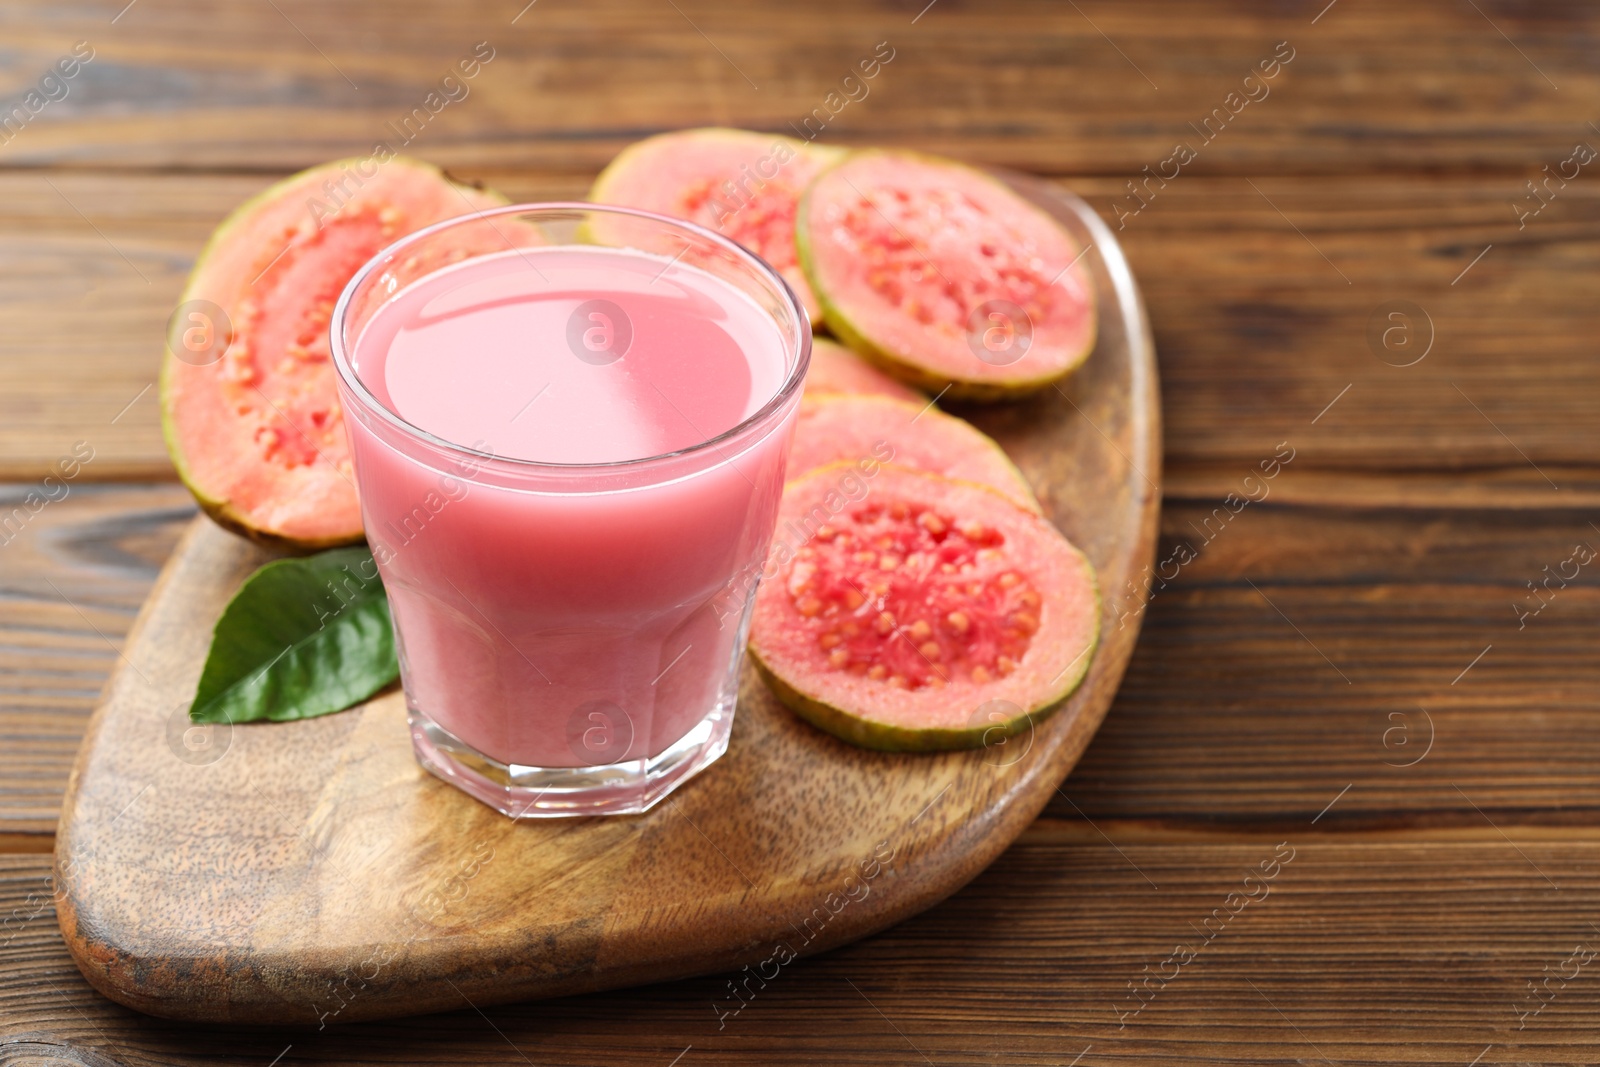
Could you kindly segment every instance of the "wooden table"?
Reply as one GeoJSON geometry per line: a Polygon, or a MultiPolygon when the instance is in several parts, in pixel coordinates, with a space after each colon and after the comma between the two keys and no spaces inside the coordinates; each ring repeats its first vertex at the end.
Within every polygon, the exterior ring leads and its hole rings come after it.
{"type": "Polygon", "coordinates": [[[79,441],[94,452],[63,498],[0,535],[0,1040],[30,1030],[126,1064],[699,1063],[1593,1063],[1600,1027],[1600,593],[1582,555],[1600,550],[1599,168],[1574,163],[1575,145],[1600,147],[1600,11],[1578,2],[1318,0],[970,4],[964,0],[739,4],[723,0],[379,2],[92,0],[6,6],[0,65],[10,101],[83,39],[94,57],[0,152],[0,465],[8,511],[79,441]],[[911,145],[1056,176],[1116,221],[1151,308],[1166,394],[1165,505],[1159,559],[1195,557],[1164,569],[1119,701],[1058,800],[994,867],[941,906],[874,939],[795,966],[719,1027],[725,978],[410,1021],[291,1032],[205,1029],[147,1019],[100,999],[80,978],[57,935],[47,874],[58,805],[85,717],[155,572],[194,509],[166,463],[152,391],[163,323],[206,233],[229,208],[285,171],[370,149],[479,40],[496,52],[465,98],[436,115],[408,149],[524,199],[572,196],[628,140],[665,128],[719,122],[781,131],[819,108],[855,64],[887,40],[895,58],[827,124],[829,143],[911,145]],[[1267,497],[1232,510],[1252,468],[1292,449],[1267,497]],[[1276,52],[1294,57],[1266,82],[1245,79],[1276,52]],[[1180,141],[1194,152],[1175,178],[1168,162],[1180,141]]]}

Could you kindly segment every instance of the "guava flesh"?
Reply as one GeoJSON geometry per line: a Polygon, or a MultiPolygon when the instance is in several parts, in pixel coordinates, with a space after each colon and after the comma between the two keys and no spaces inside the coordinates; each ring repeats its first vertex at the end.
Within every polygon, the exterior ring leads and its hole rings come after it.
{"type": "Polygon", "coordinates": [[[1037,512],[1040,508],[1025,478],[996,442],[962,419],[943,413],[925,400],[919,403],[872,395],[822,395],[803,399],[789,458],[788,477],[794,479],[819,466],[869,457],[991,487],[1019,506],[1037,512]]]}
{"type": "Polygon", "coordinates": [[[176,468],[204,509],[221,524],[257,540],[301,549],[359,541],[363,530],[329,340],[331,311],[344,286],[367,260],[402,235],[450,217],[504,203],[500,196],[453,182],[434,167],[404,158],[370,158],[332,162],[287,178],[239,208],[218,229],[197,262],[173,320],[162,372],[163,427],[176,468]],[[187,340],[208,328],[226,334],[220,356],[194,352],[187,340]]]}
{"type": "Polygon", "coordinates": [[[1099,633],[1099,599],[1092,565],[1051,524],[986,488],[896,466],[849,464],[820,468],[787,486],[769,575],[758,595],[750,644],[753,657],[779,697],[802,717],[852,743],[895,751],[976,747],[1025,728],[1069,695],[1086,672],[1099,633]]]}
{"type": "Polygon", "coordinates": [[[989,175],[951,161],[902,152],[863,151],[818,176],[803,199],[797,223],[797,246],[807,278],[821,303],[826,326],[852,348],[909,383],[956,398],[991,400],[1021,395],[1050,385],[1080,365],[1094,345],[1096,321],[1092,287],[1077,243],[1056,220],[989,175]]]}
{"type": "Polygon", "coordinates": [[[633,207],[691,221],[726,236],[759,255],[786,279],[815,323],[821,311],[799,265],[795,244],[795,217],[800,197],[816,175],[843,155],[842,151],[777,135],[722,128],[701,128],[664,133],[629,146],[613,160],[596,180],[589,197],[594,202],[633,207]]]}
{"type": "Polygon", "coordinates": [[[842,346],[825,338],[813,338],[811,359],[805,384],[805,392],[809,396],[833,393],[877,395],[926,404],[926,398],[922,394],[879,370],[842,346]]]}

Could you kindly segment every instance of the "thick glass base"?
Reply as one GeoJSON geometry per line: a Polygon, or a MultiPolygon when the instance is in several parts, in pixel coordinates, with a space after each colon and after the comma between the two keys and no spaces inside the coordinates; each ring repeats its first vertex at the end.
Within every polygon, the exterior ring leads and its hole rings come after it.
{"type": "Polygon", "coordinates": [[[732,699],[716,707],[689,732],[655,757],[598,766],[549,768],[501,763],[466,744],[414,706],[408,709],[414,750],[419,762],[433,774],[511,818],[538,818],[643,813],[727,751],[734,711],[732,699]]]}

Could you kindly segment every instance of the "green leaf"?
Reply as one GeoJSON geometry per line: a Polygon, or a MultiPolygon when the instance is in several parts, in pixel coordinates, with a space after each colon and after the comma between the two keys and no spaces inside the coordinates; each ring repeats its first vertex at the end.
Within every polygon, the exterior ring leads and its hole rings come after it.
{"type": "Polygon", "coordinates": [[[273,561],[251,575],[226,607],[217,624],[190,715],[194,722],[292,721],[341,711],[373,695],[399,677],[388,601],[370,551],[362,547],[329,550],[310,557],[273,561]]]}

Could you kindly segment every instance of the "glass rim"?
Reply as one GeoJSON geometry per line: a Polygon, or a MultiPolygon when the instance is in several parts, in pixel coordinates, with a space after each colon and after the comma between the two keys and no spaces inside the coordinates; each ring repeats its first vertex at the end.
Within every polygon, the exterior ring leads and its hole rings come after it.
{"type": "MultiPolygon", "coordinates": [[[[400,432],[446,452],[528,471],[573,472],[618,471],[690,456],[707,450],[722,451],[719,447],[779,413],[803,384],[811,355],[813,335],[806,309],[784,277],[761,256],[719,233],[692,222],[636,208],[581,201],[552,201],[513,204],[473,211],[436,222],[397,239],[372,255],[346,284],[336,302],[329,324],[331,354],[338,376],[361,404],[400,432]],[[521,458],[483,451],[436,435],[404,419],[372,393],[351,364],[344,337],[346,317],[355,292],[379,266],[396,258],[404,249],[450,227],[512,215],[596,212],[628,216],[662,224],[708,240],[752,268],[758,276],[775,285],[778,295],[796,321],[796,356],[785,380],[765,404],[726,431],[682,448],[642,457],[586,463],[565,463],[521,458]]],[[[412,285],[458,263],[424,273],[412,285]]],[[[507,239],[508,250],[519,250],[507,239]]]]}

